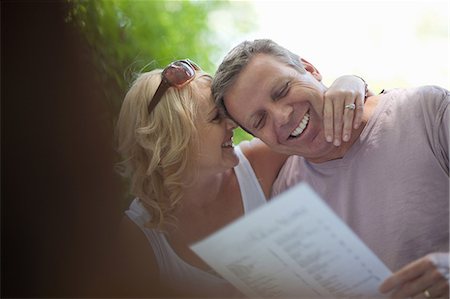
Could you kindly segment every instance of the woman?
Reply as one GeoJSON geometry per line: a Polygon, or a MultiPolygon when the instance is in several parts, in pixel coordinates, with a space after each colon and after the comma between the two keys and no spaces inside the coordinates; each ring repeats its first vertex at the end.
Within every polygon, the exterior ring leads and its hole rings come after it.
{"type": "MultiPolygon", "coordinates": [[[[211,77],[188,60],[172,62],[164,71],[156,70],[140,75],[131,87],[124,100],[117,125],[119,150],[123,157],[124,174],[130,178],[131,192],[135,197],[120,226],[118,261],[120,266],[116,295],[135,296],[156,296],[235,297],[241,295],[236,289],[216,274],[198,257],[189,249],[189,245],[205,237],[246,213],[264,204],[269,197],[272,184],[286,157],[272,152],[260,141],[256,139],[233,147],[232,140],[234,123],[223,116],[213,102],[210,91],[211,77]]],[[[353,102],[364,98],[365,87],[361,78],[346,76],[337,86],[333,85],[330,90],[336,99],[335,103],[342,106],[350,94],[353,102]]],[[[342,117],[338,117],[334,125],[342,127],[342,117]]],[[[351,123],[354,118],[347,115],[346,123],[351,123]]]]}

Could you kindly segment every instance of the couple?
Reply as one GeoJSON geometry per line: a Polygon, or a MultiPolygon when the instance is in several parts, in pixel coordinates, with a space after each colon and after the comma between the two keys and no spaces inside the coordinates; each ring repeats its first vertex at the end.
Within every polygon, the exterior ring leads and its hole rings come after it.
{"type": "Polygon", "coordinates": [[[118,122],[119,149],[124,158],[125,174],[130,177],[131,192],[135,197],[121,224],[119,254],[119,278],[125,293],[115,295],[154,296],[237,297],[241,294],[214,273],[189,249],[190,245],[264,203],[270,198],[300,181],[307,181],[394,273],[380,288],[394,297],[448,297],[448,138],[450,117],[448,92],[438,87],[425,87],[408,90],[395,90],[365,99],[366,85],[360,78],[349,76],[339,78],[328,90],[321,82],[321,75],[310,63],[269,40],[258,40],[239,44],[226,56],[213,79],[189,61],[177,61],[163,71],[157,70],[140,75],[128,92],[123,104],[118,122]],[[232,132],[236,123],[258,138],[232,148],[232,132]]]}

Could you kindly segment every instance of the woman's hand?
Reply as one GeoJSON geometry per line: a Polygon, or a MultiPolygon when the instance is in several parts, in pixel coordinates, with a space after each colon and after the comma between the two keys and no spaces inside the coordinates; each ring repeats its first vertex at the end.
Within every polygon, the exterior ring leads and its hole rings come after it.
{"type": "Polygon", "coordinates": [[[407,265],[386,279],[380,287],[380,292],[385,293],[390,293],[390,298],[449,298],[449,253],[434,253],[426,256],[407,265]]]}
{"type": "Polygon", "coordinates": [[[349,141],[351,137],[352,128],[357,129],[361,125],[363,113],[364,103],[368,92],[367,85],[363,79],[359,77],[350,75],[347,75],[337,78],[325,93],[324,96],[324,110],[323,114],[324,118],[324,129],[326,140],[333,143],[336,147],[341,144],[341,140],[345,142],[349,141]]]}

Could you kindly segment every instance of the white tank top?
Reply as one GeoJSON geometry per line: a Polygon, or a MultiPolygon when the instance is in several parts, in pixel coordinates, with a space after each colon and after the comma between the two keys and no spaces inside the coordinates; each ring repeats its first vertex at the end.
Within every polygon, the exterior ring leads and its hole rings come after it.
{"type": "MultiPolygon", "coordinates": [[[[214,274],[204,271],[189,264],[183,260],[177,255],[168,242],[164,234],[158,230],[147,228],[144,225],[151,217],[148,212],[139,200],[135,199],[125,213],[132,220],[138,225],[147,237],[151,245],[158,263],[160,275],[160,280],[168,288],[182,294],[201,295],[201,296],[229,298],[243,296],[224,279],[214,274]]],[[[239,158],[239,164],[234,168],[240,188],[245,214],[266,203],[266,199],[261,187],[251,166],[239,147],[237,146],[234,150],[239,158]]]]}

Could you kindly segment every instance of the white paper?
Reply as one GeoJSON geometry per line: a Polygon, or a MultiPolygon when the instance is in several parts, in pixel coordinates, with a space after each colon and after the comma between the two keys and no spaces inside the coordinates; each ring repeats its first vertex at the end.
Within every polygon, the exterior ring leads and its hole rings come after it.
{"type": "Polygon", "coordinates": [[[378,291],[378,286],[392,273],[357,236],[332,211],[307,184],[301,184],[273,199],[266,205],[243,217],[203,240],[190,247],[219,274],[249,297],[306,298],[322,297],[331,298],[379,298],[383,297],[378,291]]]}

